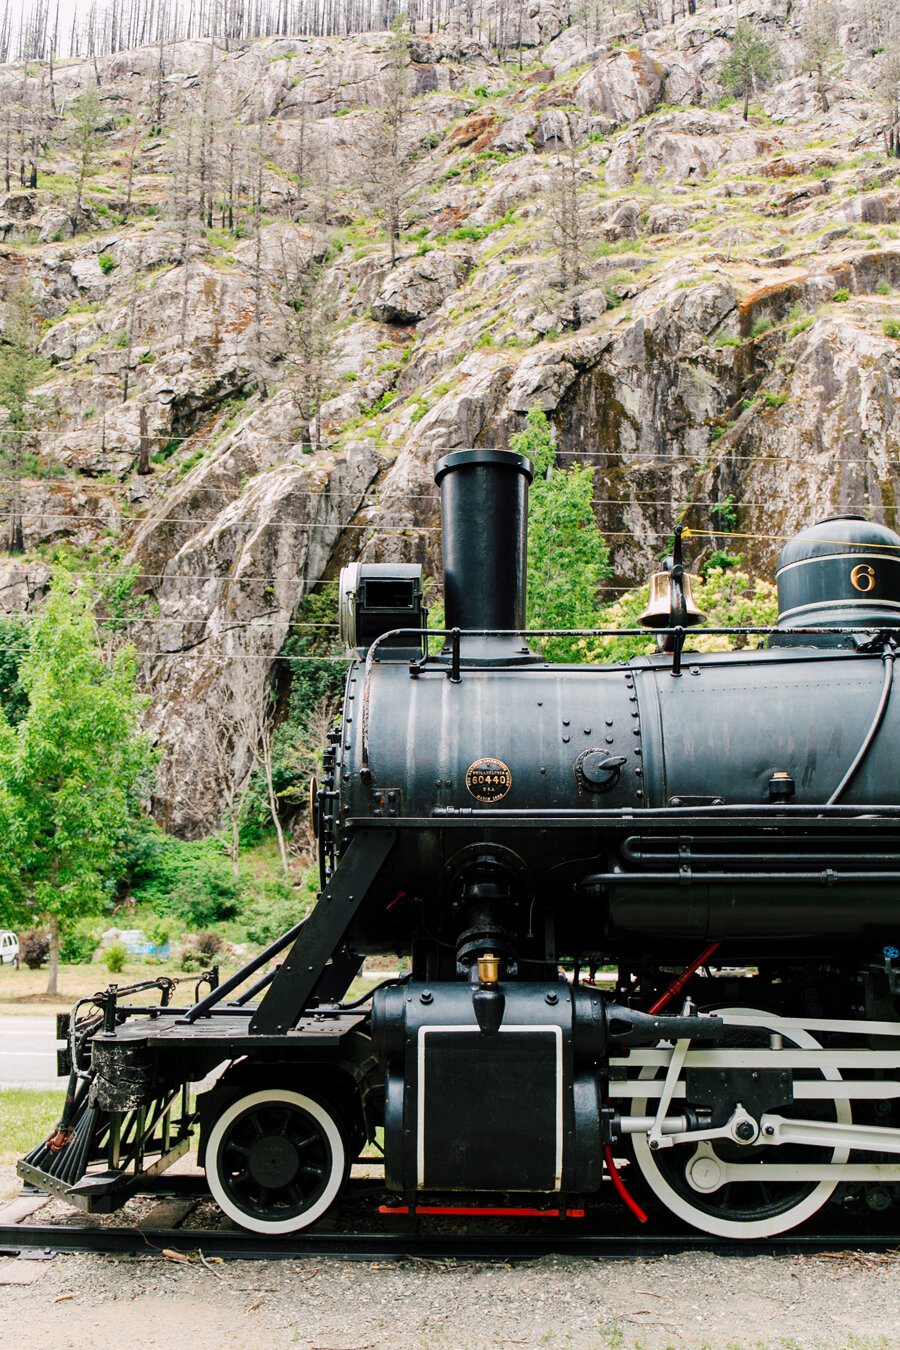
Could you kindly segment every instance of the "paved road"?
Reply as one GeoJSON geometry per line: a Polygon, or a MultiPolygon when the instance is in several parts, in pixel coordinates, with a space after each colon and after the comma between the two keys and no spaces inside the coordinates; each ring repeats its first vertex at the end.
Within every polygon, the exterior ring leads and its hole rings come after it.
{"type": "Polygon", "coordinates": [[[56,1088],[65,1086],[66,1079],[56,1077],[56,1051],[55,1016],[0,1016],[0,1087],[56,1088]]]}

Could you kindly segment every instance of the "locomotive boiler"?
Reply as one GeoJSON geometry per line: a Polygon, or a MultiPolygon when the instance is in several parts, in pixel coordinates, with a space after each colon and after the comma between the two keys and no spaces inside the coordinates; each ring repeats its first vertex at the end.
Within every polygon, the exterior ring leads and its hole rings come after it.
{"type": "Polygon", "coordinates": [[[900,607],[900,536],[854,515],[822,520],[786,545],[778,566],[780,618],[764,649],[700,654],[689,649],[693,611],[679,551],[661,589],[658,654],[605,666],[548,664],[524,626],[529,461],[506,450],[464,449],[445,456],[435,468],[442,495],[445,625],[429,630],[419,566],[357,563],[342,572],[341,630],[352,655],[343,705],[311,797],[322,884],[314,910],[249,965],[188,1006],[173,1006],[164,980],[160,1006],[109,991],[62,1023],[70,1089],[60,1126],[19,1165],[20,1175],[87,1209],[110,1209],[187,1148],[195,1132],[212,1196],[235,1222],[261,1233],[284,1234],[313,1225],[333,1205],[366,1141],[383,1148],[385,1181],[406,1212],[433,1208],[578,1214],[609,1179],[638,1216],[646,1203],[721,1237],[764,1237],[796,1227],[832,1197],[857,1196],[878,1209],[892,1203],[900,1180],[900,1023],[897,1004],[900,937],[900,699],[892,696],[900,607]],[[399,953],[410,970],[359,999],[347,995],[368,954],[399,953]],[[193,1104],[187,1085],[218,1074],[193,1104]]]}

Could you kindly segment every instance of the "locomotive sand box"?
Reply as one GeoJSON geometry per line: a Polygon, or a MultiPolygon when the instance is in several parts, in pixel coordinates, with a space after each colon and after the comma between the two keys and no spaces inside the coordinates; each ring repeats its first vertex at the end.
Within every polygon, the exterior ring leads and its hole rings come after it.
{"type": "Polygon", "coordinates": [[[892,695],[896,632],[900,622],[900,537],[855,515],[817,523],[784,547],[778,569],[780,619],[764,650],[700,654],[690,651],[689,624],[698,622],[679,549],[644,619],[658,629],[660,654],[610,666],[550,666],[524,633],[528,460],[507,450],[473,449],[451,452],[435,468],[443,497],[446,628],[428,630],[418,565],[356,564],[341,577],[342,631],[353,654],[342,711],[312,795],[322,886],[314,911],[241,971],[188,1008],[168,1005],[169,989],[129,1004],[115,993],[62,1021],[70,1090],[60,1127],[19,1165],[20,1176],[87,1210],[108,1211],[187,1150],[195,1133],[211,1193],[231,1220],[260,1234],[286,1234],[311,1226],[332,1206],[365,1142],[383,1140],[385,1181],[410,1213],[454,1192],[462,1206],[580,1212],[608,1177],[637,1214],[669,1211],[689,1226],[725,1238],[763,1238],[799,1226],[843,1186],[879,1205],[900,1182],[900,1022],[897,1018],[900,861],[900,703],[892,695]],[[407,955],[412,972],[353,1002],[345,996],[368,953],[407,955]],[[220,1076],[192,1107],[188,1086],[219,1070],[220,1076]],[[614,986],[600,987],[592,977],[601,964],[618,968],[614,986]]]}

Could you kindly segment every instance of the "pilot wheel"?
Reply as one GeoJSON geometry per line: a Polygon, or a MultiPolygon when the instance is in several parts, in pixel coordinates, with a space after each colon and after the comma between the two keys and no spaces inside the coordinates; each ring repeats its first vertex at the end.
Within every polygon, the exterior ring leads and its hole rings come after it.
{"type": "Polygon", "coordinates": [[[264,1234],[284,1234],[301,1230],[318,1220],[336,1199],[348,1170],[348,1154],[342,1129],[331,1108],[307,1095],[281,1088],[254,1091],[233,1101],[218,1118],[210,1132],[206,1152],[206,1173],[210,1190],[223,1212],[244,1228],[264,1234]]]}

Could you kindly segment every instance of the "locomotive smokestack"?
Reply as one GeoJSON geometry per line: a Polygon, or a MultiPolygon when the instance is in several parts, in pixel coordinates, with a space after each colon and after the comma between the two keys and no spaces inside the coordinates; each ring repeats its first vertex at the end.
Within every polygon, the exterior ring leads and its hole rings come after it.
{"type": "MultiPolygon", "coordinates": [[[[439,460],[434,475],[441,488],[445,610],[445,627],[482,630],[516,630],[526,627],[526,567],[528,487],[533,478],[533,468],[528,458],[510,451],[475,448],[456,451],[439,460]]],[[[522,639],[491,637],[465,640],[466,659],[504,662],[536,659],[522,639]]]]}

